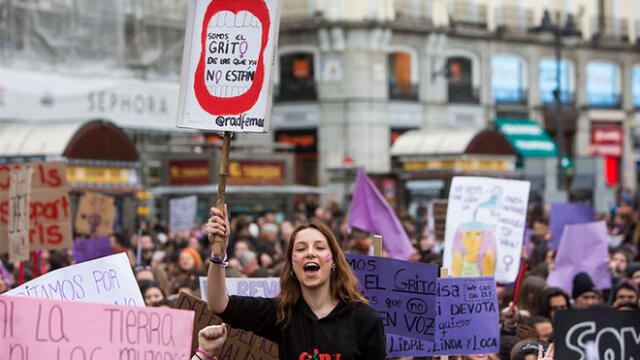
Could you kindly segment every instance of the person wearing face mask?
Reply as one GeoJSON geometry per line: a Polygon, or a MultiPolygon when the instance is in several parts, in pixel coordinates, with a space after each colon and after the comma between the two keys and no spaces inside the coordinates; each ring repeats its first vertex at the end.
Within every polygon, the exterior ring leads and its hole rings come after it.
{"type": "MultiPolygon", "coordinates": [[[[227,261],[216,256],[212,256],[207,279],[207,301],[210,309],[231,326],[253,332],[277,343],[280,359],[332,359],[351,360],[355,359],[382,360],[386,358],[385,333],[379,313],[367,305],[367,300],[360,294],[357,280],[351,271],[342,250],[330,229],[320,223],[311,223],[299,226],[294,230],[287,246],[283,268],[280,278],[280,294],[275,298],[260,298],[226,295],[224,267],[227,261]]],[[[212,208],[211,217],[206,227],[210,240],[216,235],[223,236],[223,247],[227,247],[229,236],[229,223],[225,212],[212,208]]]]}

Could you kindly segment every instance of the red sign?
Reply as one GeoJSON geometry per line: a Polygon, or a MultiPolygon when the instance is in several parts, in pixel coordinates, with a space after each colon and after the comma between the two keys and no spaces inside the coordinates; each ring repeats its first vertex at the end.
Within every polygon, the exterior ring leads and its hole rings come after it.
{"type": "MultiPolygon", "coordinates": [[[[31,250],[66,248],[70,247],[72,242],[71,225],[71,208],[68,196],[69,189],[66,177],[65,164],[61,162],[51,162],[47,163],[33,163],[33,171],[31,183],[31,193],[29,205],[29,233],[31,250]]],[[[11,168],[21,168],[23,165],[0,165],[0,254],[8,251],[8,232],[10,175],[11,168]]]]}
{"type": "Polygon", "coordinates": [[[283,185],[285,182],[285,166],[284,162],[268,162],[246,161],[230,160],[228,168],[228,184],[237,185],[283,185]]]}
{"type": "Polygon", "coordinates": [[[609,157],[622,157],[623,151],[624,132],[621,123],[615,122],[591,121],[591,135],[589,151],[590,156],[609,157]]]}
{"type": "Polygon", "coordinates": [[[210,173],[209,162],[206,160],[185,160],[177,161],[169,161],[169,172],[168,181],[170,185],[205,185],[210,183],[210,173]]]}

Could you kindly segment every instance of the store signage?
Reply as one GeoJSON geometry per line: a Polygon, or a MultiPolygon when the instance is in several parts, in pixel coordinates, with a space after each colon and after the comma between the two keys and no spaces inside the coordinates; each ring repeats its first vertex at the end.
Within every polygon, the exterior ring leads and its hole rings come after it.
{"type": "Polygon", "coordinates": [[[624,132],[621,124],[617,122],[601,121],[592,121],[591,126],[591,135],[589,151],[590,156],[615,157],[622,157],[623,149],[624,132]]]}
{"type": "Polygon", "coordinates": [[[67,179],[70,183],[81,184],[101,184],[124,185],[135,185],[138,183],[136,170],[132,168],[111,167],[91,166],[77,166],[71,165],[67,167],[67,179]]]}
{"type": "Polygon", "coordinates": [[[436,170],[440,171],[444,170],[449,171],[514,171],[514,163],[512,160],[500,159],[429,159],[431,160],[411,161],[405,161],[402,165],[403,170],[410,171],[432,171],[436,170]]]}
{"type": "Polygon", "coordinates": [[[185,160],[177,161],[169,161],[169,172],[168,181],[170,185],[205,185],[210,183],[210,169],[208,160],[185,160]]]}
{"type": "Polygon", "coordinates": [[[272,161],[268,162],[248,161],[230,160],[228,168],[228,176],[227,180],[229,185],[283,185],[285,182],[285,163],[272,161]]]}

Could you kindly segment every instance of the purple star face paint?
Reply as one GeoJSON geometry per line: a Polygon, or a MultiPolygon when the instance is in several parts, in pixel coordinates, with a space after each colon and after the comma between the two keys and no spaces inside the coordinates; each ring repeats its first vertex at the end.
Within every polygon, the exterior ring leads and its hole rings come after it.
{"type": "Polygon", "coordinates": [[[300,258],[303,257],[302,255],[292,254],[292,263],[296,264],[300,262],[300,258]]]}
{"type": "Polygon", "coordinates": [[[331,252],[329,252],[325,257],[325,262],[327,262],[331,261],[333,257],[331,252]]]}

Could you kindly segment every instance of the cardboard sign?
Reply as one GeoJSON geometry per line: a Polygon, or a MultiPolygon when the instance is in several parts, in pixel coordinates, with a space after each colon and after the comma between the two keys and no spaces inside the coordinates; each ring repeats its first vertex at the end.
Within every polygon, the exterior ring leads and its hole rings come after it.
{"type": "Polygon", "coordinates": [[[453,177],[447,207],[447,211],[443,266],[451,270],[452,277],[494,276],[497,282],[508,283],[514,281],[518,272],[525,228],[530,184],[528,181],[506,180],[493,178],[471,177],[453,177]]]}
{"type": "Polygon", "coordinates": [[[145,306],[141,293],[130,266],[128,257],[124,252],[114,255],[62,268],[49,272],[5,293],[4,295],[85,302],[103,303],[120,305],[139,306],[145,306]]]}
{"type": "Polygon", "coordinates": [[[9,251],[9,260],[12,262],[17,262],[29,260],[30,245],[29,240],[29,204],[31,185],[31,179],[33,170],[29,164],[19,169],[12,169],[10,173],[11,181],[9,193],[9,219],[8,223],[9,251]]]}
{"type": "Polygon", "coordinates": [[[555,358],[565,360],[596,359],[637,359],[640,354],[640,311],[624,311],[602,308],[583,310],[568,310],[556,312],[553,328],[554,332],[555,358]]]}
{"type": "Polygon", "coordinates": [[[113,249],[111,246],[109,235],[104,237],[88,239],[77,239],[73,241],[72,258],[76,263],[80,263],[91,260],[111,255],[113,254],[113,249]]]}
{"type": "Polygon", "coordinates": [[[369,301],[369,305],[380,312],[386,332],[433,342],[436,328],[435,320],[436,316],[437,270],[437,265],[410,262],[385,258],[346,254],[347,260],[359,281],[361,291],[369,301]]]}
{"type": "MultiPolygon", "coordinates": [[[[57,249],[71,247],[72,240],[71,229],[71,209],[68,196],[69,188],[66,181],[65,166],[63,162],[53,162],[49,163],[32,163],[33,174],[31,180],[31,189],[29,205],[29,234],[30,250],[57,249]]],[[[14,165],[0,165],[0,253],[7,253],[9,245],[8,233],[9,209],[9,195],[11,180],[10,173],[12,169],[19,169],[25,166],[23,163],[14,165]]]]}
{"type": "Polygon", "coordinates": [[[93,192],[85,192],[81,197],[79,202],[78,209],[75,220],[75,226],[76,232],[94,237],[100,237],[107,236],[113,233],[113,229],[116,210],[113,197],[93,192]]]}
{"type": "Polygon", "coordinates": [[[434,342],[428,342],[396,335],[387,334],[387,355],[391,357],[482,354],[499,352],[500,331],[499,326],[499,310],[497,302],[496,285],[493,277],[483,277],[479,278],[452,278],[438,279],[438,313],[436,318],[437,329],[434,342]]]}
{"type": "Polygon", "coordinates": [[[271,107],[272,70],[278,33],[281,0],[195,0],[189,2],[183,57],[177,126],[182,127],[220,131],[245,132],[265,132],[269,129],[268,123],[271,107]]]}
{"type": "Polygon", "coordinates": [[[579,272],[587,272],[598,289],[606,289],[611,288],[611,276],[609,270],[608,230],[604,221],[581,224],[566,225],[559,246],[555,260],[556,266],[549,274],[547,281],[549,286],[558,287],[571,295],[573,284],[573,279],[579,272]]]}
{"type": "Polygon", "coordinates": [[[197,203],[197,196],[194,195],[190,196],[172,199],[169,200],[170,216],[170,229],[171,233],[178,233],[182,231],[189,231],[192,229],[194,220],[196,215],[197,203]]]}
{"type": "Polygon", "coordinates": [[[134,308],[122,306],[62,301],[8,296],[1,296],[0,301],[0,329],[5,329],[0,334],[0,359],[135,359],[173,359],[186,360],[190,358],[190,349],[193,320],[193,312],[156,308],[134,308]]]}
{"type": "MultiPolygon", "coordinates": [[[[278,360],[278,348],[277,344],[249,332],[243,330],[231,328],[229,330],[227,339],[218,358],[222,360],[248,359],[263,360],[278,360]]],[[[195,314],[194,318],[192,351],[197,347],[197,334],[203,328],[210,325],[216,325],[221,323],[221,319],[209,310],[206,302],[190,295],[184,293],[180,293],[177,303],[177,309],[193,310],[195,314]]]]}
{"type": "MultiPolygon", "coordinates": [[[[275,297],[279,294],[280,288],[280,279],[276,277],[270,277],[266,278],[226,278],[225,281],[227,293],[229,295],[236,295],[258,297],[266,297],[270,298],[275,297]]],[[[201,293],[201,298],[206,299],[207,277],[199,277],[201,293]]]]}
{"type": "Polygon", "coordinates": [[[552,236],[549,246],[552,250],[557,250],[561,241],[565,225],[593,222],[596,220],[596,215],[594,209],[590,206],[581,204],[569,203],[552,203],[551,208],[549,222],[550,229],[552,236]]]}

